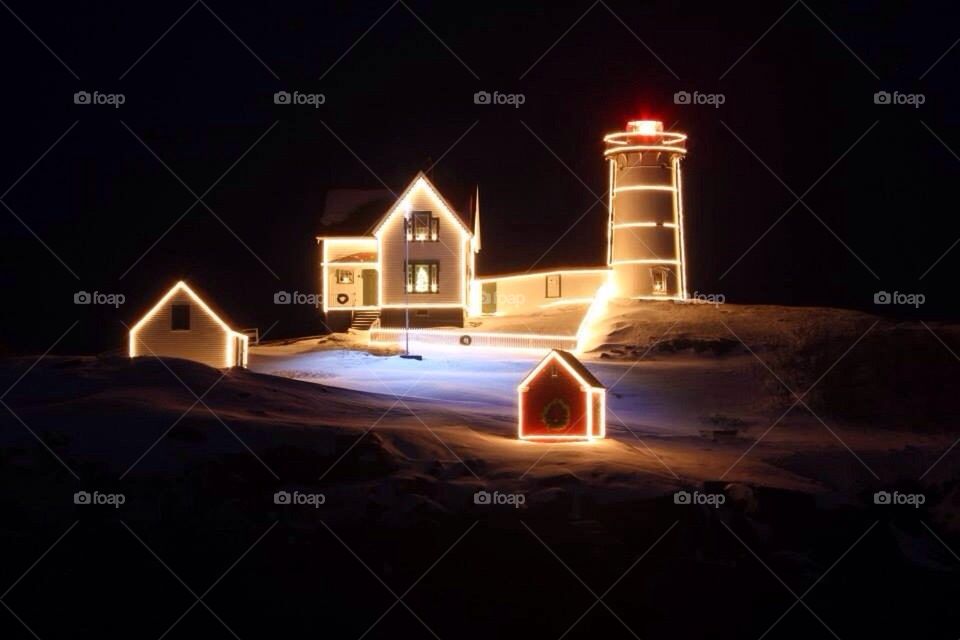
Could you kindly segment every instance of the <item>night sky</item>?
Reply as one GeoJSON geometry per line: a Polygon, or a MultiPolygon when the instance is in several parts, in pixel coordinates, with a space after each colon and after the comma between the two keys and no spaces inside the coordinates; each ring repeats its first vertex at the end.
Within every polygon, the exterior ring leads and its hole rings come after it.
{"type": "Polygon", "coordinates": [[[241,326],[275,327],[271,337],[319,334],[321,315],[313,309],[273,305],[276,291],[317,291],[317,236],[326,191],[337,188],[403,189],[417,171],[434,165],[430,176],[454,205],[462,207],[479,184],[484,226],[480,273],[599,263],[605,258],[606,182],[602,135],[638,117],[655,118],[691,137],[684,175],[690,291],[725,295],[728,302],[842,306],[898,315],[955,319],[960,313],[952,280],[960,262],[956,191],[960,171],[957,82],[960,60],[956,9],[949,3],[798,2],[748,3],[605,2],[547,3],[314,2],[254,3],[10,3],[0,11],[0,43],[5,87],[0,221],[5,320],[0,353],[43,352],[76,321],[54,352],[89,353],[121,347],[127,325],[179,277],[197,283],[241,326]],[[875,291],[925,293],[921,310],[873,306],[875,291]],[[74,305],[75,291],[124,294],[121,308],[74,305]],[[275,105],[273,95],[278,91],[324,94],[324,105],[275,105]],[[523,106],[473,104],[476,91],[524,95],[523,106]],[[677,91],[723,94],[722,106],[674,104],[677,91]],[[124,95],[123,106],[73,104],[77,91],[124,95]],[[925,104],[874,104],[877,91],[922,96],[925,104]]]}

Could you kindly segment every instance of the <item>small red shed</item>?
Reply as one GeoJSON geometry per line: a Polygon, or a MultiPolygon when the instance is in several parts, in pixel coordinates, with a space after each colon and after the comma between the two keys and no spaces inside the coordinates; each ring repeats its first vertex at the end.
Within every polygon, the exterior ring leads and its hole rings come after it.
{"type": "Polygon", "coordinates": [[[552,441],[563,440],[590,440],[605,437],[605,387],[577,358],[567,351],[554,349],[524,378],[518,387],[519,439],[552,441]]]}

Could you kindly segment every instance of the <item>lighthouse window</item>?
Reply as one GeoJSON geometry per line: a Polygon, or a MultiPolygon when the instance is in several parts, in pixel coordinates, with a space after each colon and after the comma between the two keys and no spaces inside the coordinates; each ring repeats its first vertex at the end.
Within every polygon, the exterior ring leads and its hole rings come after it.
{"type": "Polygon", "coordinates": [[[667,295],[667,271],[664,269],[652,269],[652,292],[656,295],[667,295]]]}
{"type": "Polygon", "coordinates": [[[439,263],[436,261],[408,262],[406,269],[406,291],[409,293],[423,293],[427,294],[439,292],[439,263]]]}

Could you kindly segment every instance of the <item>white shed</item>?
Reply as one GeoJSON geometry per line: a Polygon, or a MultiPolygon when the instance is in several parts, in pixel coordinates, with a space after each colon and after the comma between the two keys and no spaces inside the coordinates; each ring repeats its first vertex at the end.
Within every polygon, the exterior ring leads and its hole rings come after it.
{"type": "Polygon", "coordinates": [[[129,356],[133,358],[141,356],[164,356],[188,359],[203,363],[216,368],[247,367],[249,337],[234,330],[184,282],[180,281],[169,290],[129,331],[129,356]]]}

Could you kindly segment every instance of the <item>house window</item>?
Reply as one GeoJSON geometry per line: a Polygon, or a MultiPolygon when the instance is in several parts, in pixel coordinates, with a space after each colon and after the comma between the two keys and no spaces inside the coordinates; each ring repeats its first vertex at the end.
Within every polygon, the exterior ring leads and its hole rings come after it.
{"type": "Polygon", "coordinates": [[[552,274],[546,276],[545,290],[545,298],[557,298],[561,297],[561,274],[552,274]]]}
{"type": "Polygon", "coordinates": [[[183,331],[190,330],[190,304],[173,304],[171,307],[171,330],[176,331],[183,331]]]}
{"type": "Polygon", "coordinates": [[[347,269],[336,269],[336,284],[354,284],[354,271],[347,269]]]}
{"type": "Polygon", "coordinates": [[[667,269],[651,269],[652,279],[652,293],[655,295],[666,295],[668,292],[668,284],[667,269]]]}
{"type": "Polygon", "coordinates": [[[406,221],[406,236],[408,241],[428,241],[435,242],[439,241],[439,218],[433,216],[431,211],[413,211],[410,220],[406,221]]]}
{"type": "Polygon", "coordinates": [[[436,261],[420,261],[407,263],[406,274],[406,291],[409,293],[439,293],[439,263],[436,261]]]}

